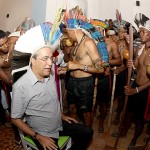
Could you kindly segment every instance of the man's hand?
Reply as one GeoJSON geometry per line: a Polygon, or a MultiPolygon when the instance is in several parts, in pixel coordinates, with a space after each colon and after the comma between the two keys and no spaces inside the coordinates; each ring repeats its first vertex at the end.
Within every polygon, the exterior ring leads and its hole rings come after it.
{"type": "Polygon", "coordinates": [[[110,67],[107,67],[105,70],[105,75],[110,75],[110,67]]]}
{"type": "Polygon", "coordinates": [[[56,145],[54,140],[52,138],[43,136],[39,134],[37,135],[37,139],[42,146],[43,146],[44,150],[57,150],[58,146],[56,145]]]}
{"type": "Polygon", "coordinates": [[[67,70],[67,67],[59,67],[57,70],[57,72],[59,75],[62,74],[66,74],[67,70]]]}
{"type": "Polygon", "coordinates": [[[62,120],[64,120],[69,123],[71,123],[73,120],[74,123],[78,123],[79,122],[75,119],[67,116],[66,117],[63,113],[61,114],[62,120]]]}
{"type": "Polygon", "coordinates": [[[133,66],[133,60],[129,60],[129,58],[126,63],[126,66],[129,68],[133,66]]]}
{"type": "Polygon", "coordinates": [[[125,91],[125,95],[133,95],[137,93],[137,92],[136,88],[132,88],[130,87],[124,86],[125,90],[124,93],[125,91]]]}

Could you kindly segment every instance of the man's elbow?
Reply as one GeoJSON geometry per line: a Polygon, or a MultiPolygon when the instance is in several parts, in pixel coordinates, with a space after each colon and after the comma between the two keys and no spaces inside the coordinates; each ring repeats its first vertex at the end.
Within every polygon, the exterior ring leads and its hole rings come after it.
{"type": "Polygon", "coordinates": [[[99,68],[97,73],[104,73],[104,68],[100,68],[100,70],[99,68]]]}
{"type": "Polygon", "coordinates": [[[12,118],[11,119],[12,124],[17,125],[17,124],[19,120],[20,119],[12,118]]]}
{"type": "Polygon", "coordinates": [[[11,121],[14,125],[16,121],[16,119],[12,118],[11,118],[11,121]]]}

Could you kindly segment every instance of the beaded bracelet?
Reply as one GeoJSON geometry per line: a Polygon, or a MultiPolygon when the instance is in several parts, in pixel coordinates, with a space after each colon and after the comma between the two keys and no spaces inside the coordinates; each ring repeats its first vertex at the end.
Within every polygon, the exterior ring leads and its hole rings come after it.
{"type": "Polygon", "coordinates": [[[88,70],[88,65],[84,65],[84,71],[87,72],[88,70]]]}

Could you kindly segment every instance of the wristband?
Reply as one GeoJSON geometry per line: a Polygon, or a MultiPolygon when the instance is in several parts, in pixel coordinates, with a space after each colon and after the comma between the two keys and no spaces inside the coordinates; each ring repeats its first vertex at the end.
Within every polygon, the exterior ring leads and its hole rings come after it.
{"type": "Polygon", "coordinates": [[[88,65],[84,65],[84,71],[87,72],[88,70],[88,65]]]}
{"type": "Polygon", "coordinates": [[[33,138],[35,141],[38,134],[36,131],[33,137],[33,138]]]}
{"type": "Polygon", "coordinates": [[[139,90],[137,86],[136,88],[136,92],[139,93],[139,90]]]}

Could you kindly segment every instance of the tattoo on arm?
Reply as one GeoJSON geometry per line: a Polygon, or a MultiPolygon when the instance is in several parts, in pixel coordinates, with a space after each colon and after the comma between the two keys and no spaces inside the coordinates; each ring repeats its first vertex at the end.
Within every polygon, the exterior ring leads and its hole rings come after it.
{"type": "Polygon", "coordinates": [[[100,68],[104,68],[100,65],[102,64],[102,60],[99,58],[96,59],[92,61],[94,67],[98,69],[100,68]]]}

